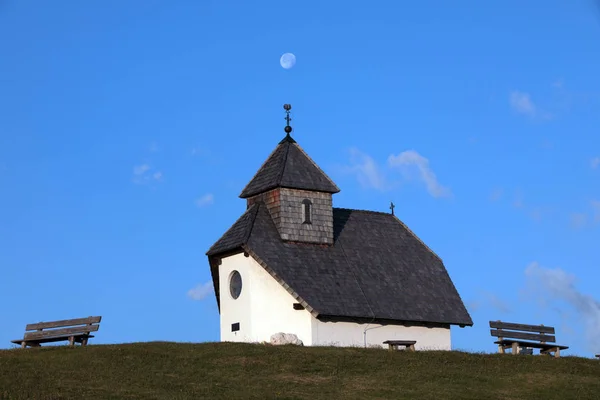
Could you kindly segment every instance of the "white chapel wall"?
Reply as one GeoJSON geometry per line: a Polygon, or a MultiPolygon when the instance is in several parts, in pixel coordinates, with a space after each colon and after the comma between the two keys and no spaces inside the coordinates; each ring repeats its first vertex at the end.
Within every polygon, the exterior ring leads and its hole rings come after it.
{"type": "Polygon", "coordinates": [[[305,310],[293,310],[293,304],[297,301],[251,257],[246,257],[241,253],[229,257],[223,258],[219,270],[221,312],[221,341],[252,342],[269,342],[272,334],[280,332],[296,334],[306,345],[310,345],[312,340],[311,329],[311,314],[305,310]],[[234,270],[238,271],[242,278],[242,289],[238,299],[233,299],[229,290],[229,277],[234,270]],[[231,333],[231,324],[240,322],[240,331],[231,333]]]}
{"type": "Polygon", "coordinates": [[[251,311],[251,282],[249,270],[249,260],[241,254],[237,254],[232,256],[223,258],[219,270],[220,312],[220,323],[221,341],[244,342],[248,342],[252,341],[251,311]],[[235,269],[240,273],[242,280],[242,289],[239,297],[235,299],[231,296],[229,280],[231,275],[235,269]],[[236,332],[232,332],[232,324],[240,323],[240,330],[236,332]]]}
{"type": "Polygon", "coordinates": [[[249,270],[252,281],[252,328],[255,341],[269,341],[272,334],[280,332],[295,334],[306,345],[311,345],[312,340],[311,329],[311,314],[306,310],[295,310],[292,305],[297,302],[264,268],[249,256],[250,264],[249,270]]]}
{"type": "Polygon", "coordinates": [[[312,341],[313,345],[329,346],[355,346],[364,347],[365,339],[364,333],[366,327],[366,343],[368,347],[373,345],[384,346],[383,342],[387,340],[417,340],[415,347],[418,350],[451,350],[451,345],[450,328],[436,328],[418,327],[414,326],[408,327],[396,325],[391,325],[383,326],[375,324],[361,324],[345,322],[323,322],[312,317],[312,341]]]}

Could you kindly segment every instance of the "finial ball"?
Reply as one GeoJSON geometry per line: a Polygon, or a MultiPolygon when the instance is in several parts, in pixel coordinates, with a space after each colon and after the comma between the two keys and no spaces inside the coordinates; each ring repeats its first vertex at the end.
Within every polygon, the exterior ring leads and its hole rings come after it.
{"type": "Polygon", "coordinates": [[[285,132],[289,134],[290,133],[292,132],[292,127],[290,126],[286,126],[284,129],[285,132]]]}
{"type": "Polygon", "coordinates": [[[284,104],[283,108],[287,111],[291,110],[291,105],[289,104],[284,104]]]}

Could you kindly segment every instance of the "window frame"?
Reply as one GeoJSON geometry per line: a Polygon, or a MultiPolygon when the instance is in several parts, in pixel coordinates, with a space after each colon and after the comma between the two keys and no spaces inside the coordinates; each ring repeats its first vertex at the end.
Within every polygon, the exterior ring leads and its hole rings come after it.
{"type": "Polygon", "coordinates": [[[305,224],[312,224],[312,202],[308,199],[304,199],[301,206],[302,208],[302,223],[305,224]]]}
{"type": "Polygon", "coordinates": [[[229,293],[231,297],[233,300],[237,300],[241,295],[241,294],[243,287],[243,280],[241,274],[238,270],[233,270],[230,275],[229,278],[229,293]],[[234,294],[233,279],[236,274],[239,276],[239,290],[236,297],[234,294]]]}

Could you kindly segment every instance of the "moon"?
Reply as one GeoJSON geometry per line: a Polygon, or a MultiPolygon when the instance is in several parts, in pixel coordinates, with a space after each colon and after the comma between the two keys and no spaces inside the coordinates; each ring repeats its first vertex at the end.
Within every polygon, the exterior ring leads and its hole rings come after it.
{"type": "Polygon", "coordinates": [[[280,65],[285,69],[290,69],[294,66],[296,62],[296,58],[294,54],[292,53],[286,53],[281,56],[280,61],[280,65]]]}

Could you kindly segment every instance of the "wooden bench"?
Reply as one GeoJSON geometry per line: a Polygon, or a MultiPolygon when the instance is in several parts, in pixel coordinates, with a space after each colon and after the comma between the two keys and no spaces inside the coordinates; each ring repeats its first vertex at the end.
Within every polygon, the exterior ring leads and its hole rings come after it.
{"type": "Polygon", "coordinates": [[[40,347],[41,343],[47,343],[68,340],[71,347],[77,342],[83,346],[87,345],[88,339],[95,337],[89,333],[98,331],[101,316],[83,318],[46,322],[42,322],[26,325],[24,337],[10,342],[21,345],[21,348],[32,347],[40,347]]]}
{"type": "Polygon", "coordinates": [[[406,350],[411,351],[415,351],[415,347],[416,341],[398,340],[388,340],[383,342],[384,344],[388,344],[388,348],[390,351],[394,350],[398,350],[399,346],[403,346],[406,350]]]}
{"type": "Polygon", "coordinates": [[[511,349],[513,355],[519,354],[523,348],[536,348],[540,349],[540,354],[550,354],[554,351],[554,357],[560,357],[560,350],[568,349],[568,346],[564,346],[555,344],[555,331],[554,327],[541,325],[530,325],[497,321],[490,321],[491,335],[498,338],[497,342],[493,342],[498,345],[498,352],[504,354],[506,349],[511,349]]]}

